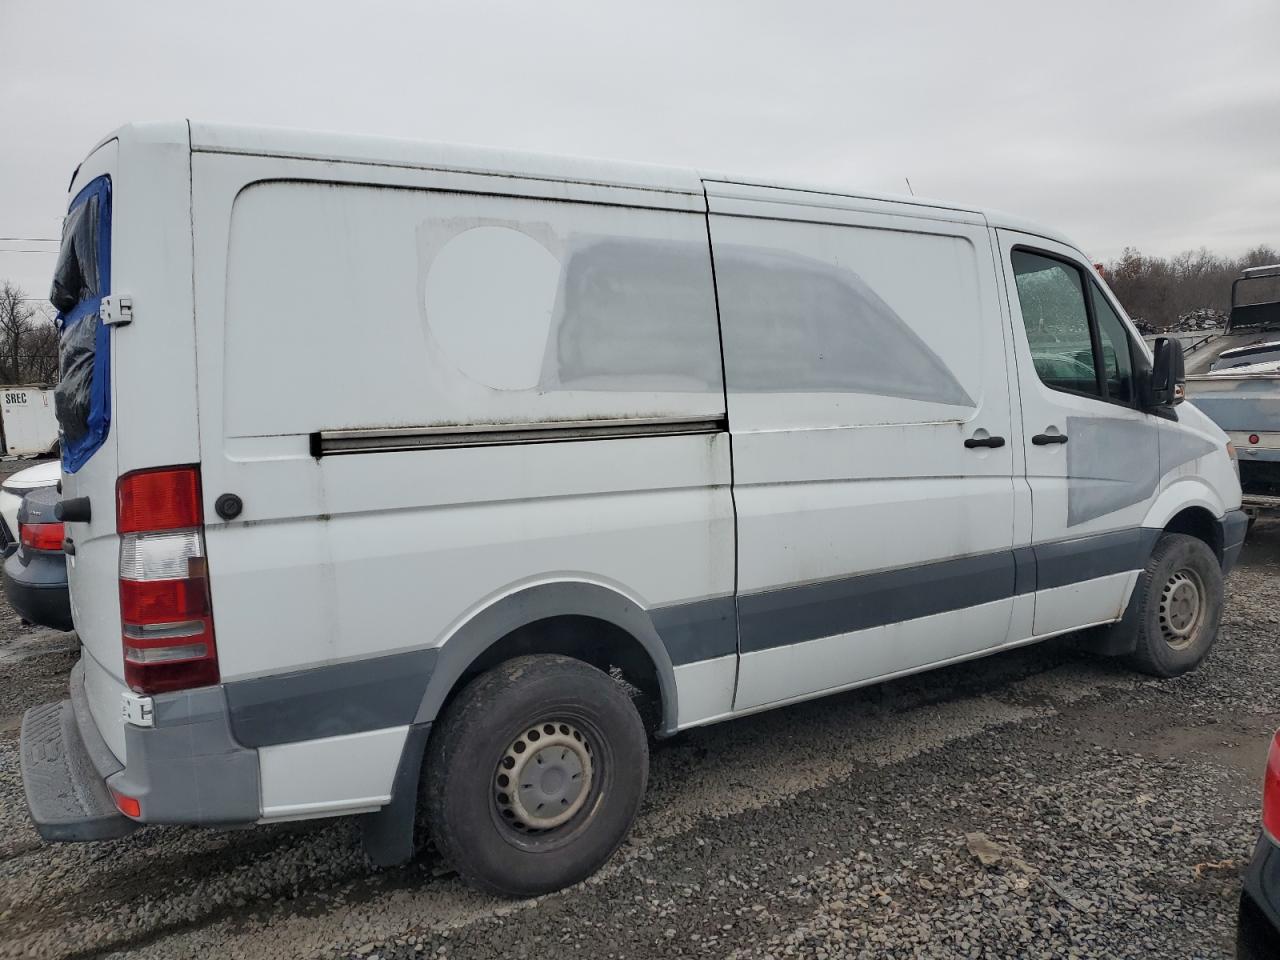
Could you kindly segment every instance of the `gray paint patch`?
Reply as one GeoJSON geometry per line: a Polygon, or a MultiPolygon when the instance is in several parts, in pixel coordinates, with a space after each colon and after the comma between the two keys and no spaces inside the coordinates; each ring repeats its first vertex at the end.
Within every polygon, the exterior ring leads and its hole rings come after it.
{"type": "Polygon", "coordinates": [[[722,393],[722,372],[709,248],[706,243],[591,234],[573,230],[554,209],[528,206],[553,216],[557,223],[489,217],[433,220],[424,228],[425,316],[435,344],[465,378],[493,389],[534,394],[562,390],[722,393]],[[497,341],[485,331],[506,331],[497,341]]]}
{"type": "Polygon", "coordinates": [[[1216,444],[1205,438],[1188,430],[1166,427],[1159,430],[1160,471],[1162,476],[1187,463],[1214,452],[1218,449],[1216,444]]]}
{"type": "Polygon", "coordinates": [[[1068,518],[1066,526],[1071,527],[1145,501],[1155,493],[1161,476],[1157,435],[1148,422],[1098,417],[1067,417],[1066,422],[1068,518]]]}
{"type": "Polygon", "coordinates": [[[583,236],[569,243],[552,321],[552,333],[543,367],[541,389],[554,389],[722,392],[722,371],[710,258],[706,245],[680,242],[583,236]]]}
{"type": "Polygon", "coordinates": [[[714,246],[716,284],[723,334],[726,377],[730,390],[753,392],[843,392],[887,396],[968,407],[976,404],[936,352],[854,270],[837,269],[818,260],[778,250],[729,245],[714,246]]]}
{"type": "Polygon", "coordinates": [[[423,649],[399,654],[370,658],[249,680],[235,681],[225,684],[231,722],[237,741],[247,746],[258,747],[355,733],[412,723],[431,676],[438,650],[423,649]]]}

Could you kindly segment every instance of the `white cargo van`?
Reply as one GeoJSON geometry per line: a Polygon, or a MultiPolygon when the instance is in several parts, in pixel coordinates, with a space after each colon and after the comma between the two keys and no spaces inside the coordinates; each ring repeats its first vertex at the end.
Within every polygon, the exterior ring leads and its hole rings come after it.
{"type": "Polygon", "coordinates": [[[84,650],[66,701],[29,711],[22,726],[22,770],[33,818],[51,841],[119,837],[140,823],[239,825],[359,813],[369,854],[379,864],[410,857],[416,818],[466,879],[504,895],[532,895],[584,879],[623,841],[645,790],[648,738],[1092,627],[1099,645],[1165,677],[1194,667],[1216,639],[1225,574],[1244,539],[1240,488],[1225,435],[1180,397],[1180,352],[1164,343],[1153,360],[1085,255],[1056,232],[976,209],[626,165],[352,137],[177,123],[126,126],[99,144],[76,172],[53,296],[62,317],[63,502],[74,616],[84,650]]]}

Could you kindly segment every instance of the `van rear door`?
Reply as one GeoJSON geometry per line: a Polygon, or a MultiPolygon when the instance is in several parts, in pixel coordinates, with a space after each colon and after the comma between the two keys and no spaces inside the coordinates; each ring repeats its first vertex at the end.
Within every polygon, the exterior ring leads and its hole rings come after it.
{"type": "Polygon", "coordinates": [[[55,408],[59,425],[62,459],[62,500],[86,498],[90,505],[89,519],[66,523],[66,547],[73,620],[83,647],[87,693],[91,711],[113,752],[123,759],[123,732],[118,721],[122,665],[117,596],[118,556],[115,533],[113,499],[118,467],[116,431],[112,429],[112,328],[103,321],[102,301],[112,293],[113,193],[119,148],[117,140],[110,140],[84,161],[73,183],[51,294],[60,327],[59,382],[55,391],[55,408]]]}
{"type": "Polygon", "coordinates": [[[119,595],[120,550],[116,518],[117,480],[133,471],[200,463],[192,286],[189,134],[186,122],[129,125],[120,129],[90,154],[74,176],[53,298],[61,316],[60,381],[54,396],[62,442],[63,500],[87,500],[89,516],[67,522],[68,564],[73,619],[82,644],[86,693],[91,713],[106,742],[119,759],[124,760],[124,728],[120,718],[125,672],[119,595]],[[126,297],[132,305],[131,315],[103,308],[106,296],[119,307],[126,297]]]}

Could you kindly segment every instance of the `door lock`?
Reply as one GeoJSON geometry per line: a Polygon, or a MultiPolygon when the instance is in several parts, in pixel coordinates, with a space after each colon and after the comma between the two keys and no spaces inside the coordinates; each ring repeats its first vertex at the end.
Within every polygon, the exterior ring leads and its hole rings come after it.
{"type": "Polygon", "coordinates": [[[243,503],[240,497],[232,493],[224,493],[217,498],[214,505],[215,511],[221,519],[229,521],[239,516],[243,509],[243,503]]]}

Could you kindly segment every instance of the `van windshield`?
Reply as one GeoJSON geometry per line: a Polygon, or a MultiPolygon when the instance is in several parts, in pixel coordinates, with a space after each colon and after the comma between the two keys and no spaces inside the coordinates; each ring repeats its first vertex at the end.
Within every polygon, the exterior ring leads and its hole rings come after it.
{"type": "Polygon", "coordinates": [[[90,182],[72,201],[64,225],[61,245],[49,298],[58,311],[59,340],[59,381],[55,390],[55,410],[60,429],[64,469],[73,474],[103,443],[109,428],[109,331],[100,318],[101,300],[110,287],[110,244],[111,190],[109,177],[102,176],[90,182]]]}

